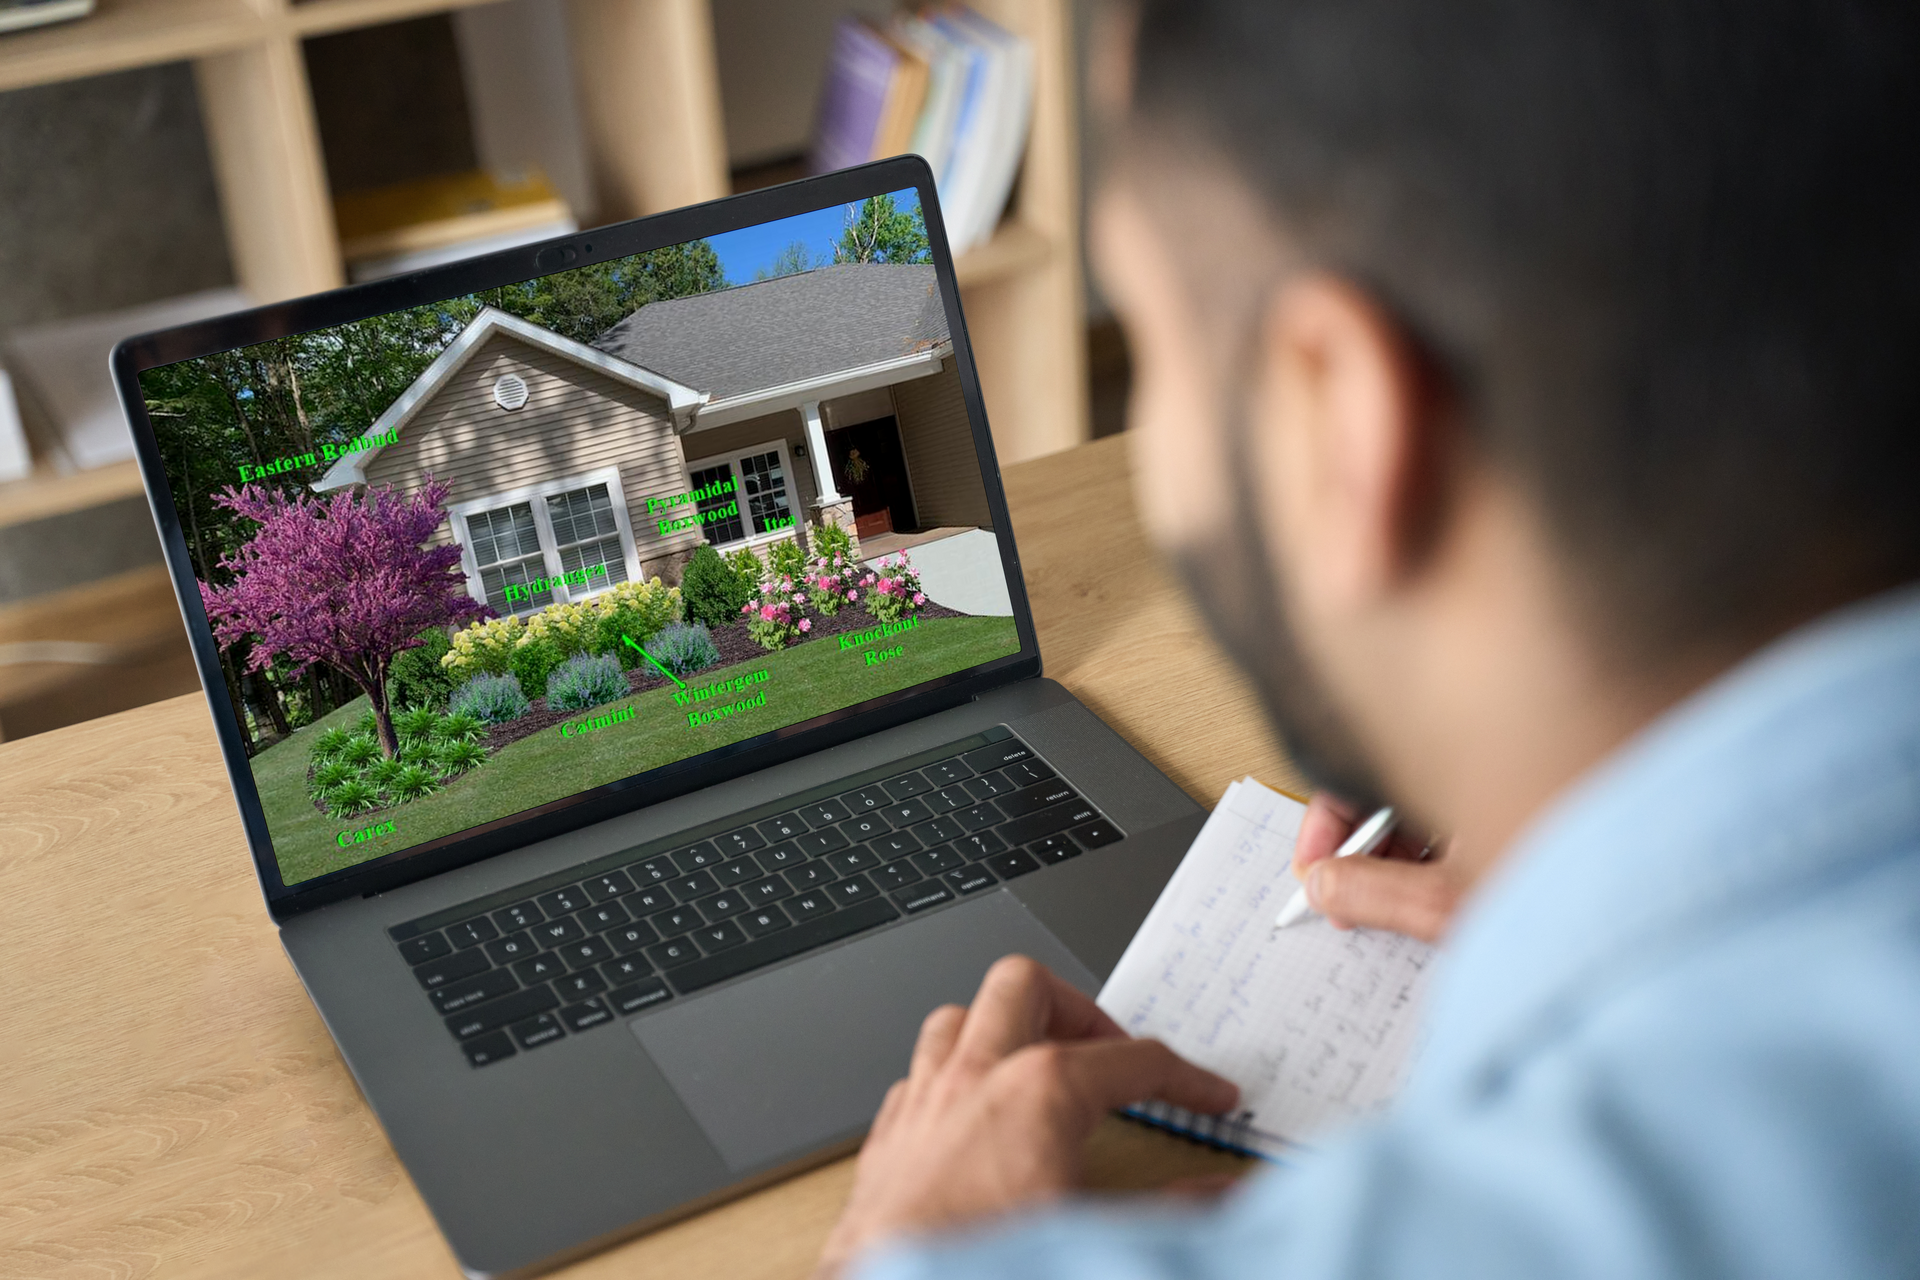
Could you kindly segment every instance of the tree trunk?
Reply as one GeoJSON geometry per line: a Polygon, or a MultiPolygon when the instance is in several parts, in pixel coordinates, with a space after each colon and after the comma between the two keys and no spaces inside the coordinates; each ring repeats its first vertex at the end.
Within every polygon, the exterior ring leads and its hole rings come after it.
{"type": "Polygon", "coordinates": [[[275,733],[283,739],[291,734],[291,727],[283,707],[280,702],[277,688],[265,672],[249,673],[248,679],[253,689],[256,706],[263,710],[275,733]]]}
{"type": "Polygon", "coordinates": [[[238,676],[238,662],[230,650],[221,650],[220,657],[222,671],[229,696],[235,711],[244,750],[250,758],[255,752],[256,748],[246,713],[246,704],[241,692],[241,685],[238,676]]]}

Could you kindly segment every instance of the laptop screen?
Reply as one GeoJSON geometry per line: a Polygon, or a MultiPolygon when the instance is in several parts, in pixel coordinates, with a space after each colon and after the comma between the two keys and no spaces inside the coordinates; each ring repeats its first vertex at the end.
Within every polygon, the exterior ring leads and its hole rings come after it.
{"type": "Polygon", "coordinates": [[[149,369],[139,378],[284,885],[300,884],[1018,653],[1014,612],[918,198],[912,188],[424,305],[149,369]]]}

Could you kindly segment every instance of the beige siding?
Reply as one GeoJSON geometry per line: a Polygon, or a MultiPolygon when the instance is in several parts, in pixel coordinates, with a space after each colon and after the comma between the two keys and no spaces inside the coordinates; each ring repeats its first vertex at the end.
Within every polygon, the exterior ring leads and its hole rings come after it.
{"type": "MultiPolygon", "coordinates": [[[[400,438],[366,468],[369,483],[412,487],[428,473],[450,483],[449,506],[608,467],[618,467],[639,558],[644,563],[694,546],[698,535],[684,530],[662,538],[647,514],[646,499],[685,492],[686,474],[666,406],[658,398],[506,334],[495,334],[401,431],[400,438]],[[526,380],[530,394],[524,407],[509,412],[496,405],[491,391],[497,378],[511,371],[526,380]]],[[[443,526],[438,539],[450,543],[451,528],[443,526]]]]}
{"type": "Polygon", "coordinates": [[[795,457],[795,447],[806,442],[804,423],[797,409],[703,430],[697,429],[682,438],[685,455],[690,462],[715,456],[736,454],[765,443],[784,440],[795,476],[789,476],[790,497],[797,493],[798,501],[794,514],[801,523],[811,522],[817,494],[811,458],[795,457]]]}
{"type": "Polygon", "coordinates": [[[891,389],[910,476],[918,519],[922,527],[949,526],[991,527],[991,519],[957,371],[950,360],[940,374],[896,384],[891,389]]]}

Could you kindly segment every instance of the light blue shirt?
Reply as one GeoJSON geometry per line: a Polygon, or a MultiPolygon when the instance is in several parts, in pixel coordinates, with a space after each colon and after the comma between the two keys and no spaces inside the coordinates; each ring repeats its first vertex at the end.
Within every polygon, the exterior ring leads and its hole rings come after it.
{"type": "Polygon", "coordinates": [[[1663,717],[1570,791],[1529,830],[1459,922],[1436,974],[1423,1048],[1402,1097],[1380,1119],[1347,1130],[1295,1166],[1263,1172],[1214,1211],[1077,1207],[884,1253],[860,1271],[861,1280],[1402,1277],[1920,1277],[1920,591],[1910,589],[1829,617],[1775,644],[1663,717]]]}

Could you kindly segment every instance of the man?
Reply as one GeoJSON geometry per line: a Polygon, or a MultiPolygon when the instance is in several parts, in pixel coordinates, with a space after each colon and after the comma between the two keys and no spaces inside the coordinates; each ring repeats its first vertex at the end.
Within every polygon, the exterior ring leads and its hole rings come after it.
{"type": "Polygon", "coordinates": [[[1309,894],[1337,923],[1393,926],[1444,941],[1423,1050],[1394,1109],[1221,1200],[1072,1206],[1079,1149],[1105,1110],[1149,1095],[1212,1111],[1232,1105],[1233,1086],[1119,1031],[1081,995],[1026,960],[1002,961],[969,1009],[937,1010],[876,1123],[822,1270],[872,1280],[995,1277],[1920,1275],[1920,588],[1920,19],[1909,4],[1838,0],[1148,0],[1103,92],[1118,121],[1114,160],[1094,206],[1097,261],[1136,354],[1133,436],[1140,508],[1323,795],[1300,842],[1309,894]],[[1452,841],[1438,864],[1324,857],[1359,812],[1384,798],[1452,841]]]}

